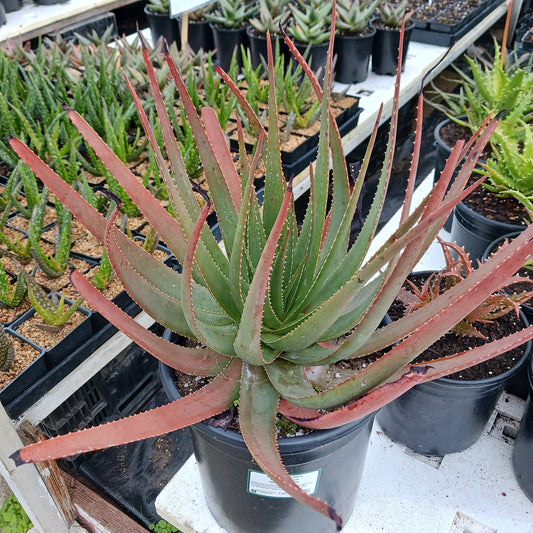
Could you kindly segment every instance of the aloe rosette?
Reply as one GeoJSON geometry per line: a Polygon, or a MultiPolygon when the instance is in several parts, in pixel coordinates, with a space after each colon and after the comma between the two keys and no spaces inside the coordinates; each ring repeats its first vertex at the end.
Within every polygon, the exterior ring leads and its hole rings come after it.
{"type": "MultiPolygon", "coordinates": [[[[70,119],[182,264],[181,274],[162,265],[120,232],[115,223],[117,209],[107,220],[90,206],[19,140],[10,138],[11,146],[59,199],[105,246],[112,268],[134,300],[159,323],[181,335],[199,340],[205,347],[194,349],[178,346],[152,334],[102,296],[79,272],[72,272],[71,281],[84,298],[131,339],[166,364],[185,373],[213,377],[202,389],[167,405],[125,419],[29,445],[12,456],[17,463],[57,458],[117,445],[175,430],[224,412],[238,400],[239,423],[244,440],[257,463],[287,493],[335,521],[339,530],[343,520],[330,505],[307,494],[294,483],[282,463],[276,442],[276,417],[279,412],[306,427],[319,429],[337,426],[370,414],[416,384],[468,367],[532,338],[532,327],[480,348],[422,364],[410,365],[412,360],[481,303],[531,256],[533,227],[499,249],[485,264],[434,301],[392,324],[380,327],[383,318],[405,280],[457,203],[472,189],[464,187],[481,151],[497,124],[497,119],[487,121],[477,140],[455,146],[435,190],[410,212],[420,145],[420,127],[416,135],[411,170],[399,228],[375,254],[369,255],[391,173],[399,99],[399,73],[396,79],[391,131],[384,166],[370,212],[355,243],[349,245],[350,225],[356,209],[377,130],[378,120],[354,184],[350,182],[338,129],[329,106],[329,83],[322,89],[288,37],[286,41],[310,78],[321,103],[321,129],[316,165],[310,169],[310,199],[302,226],[297,225],[291,181],[284,178],[281,166],[275,84],[271,46],[268,51],[270,83],[268,133],[225,73],[219,72],[235,93],[257,137],[256,151],[249,157],[242,148],[238,162],[234,162],[213,109],[195,110],[185,85],[169,54],[165,57],[195,138],[209,186],[210,200],[201,208],[195,200],[147,51],[143,50],[168,159],[164,158],[137,95],[132,91],[141,119],[167,187],[174,217],[163,208],[76,111],[65,109],[70,119]],[[373,364],[326,387],[321,379],[330,364],[355,358],[394,346],[373,364]],[[264,201],[260,207],[253,188],[254,171],[262,157],[266,169],[264,201]],[[212,202],[220,224],[222,243],[218,243],[205,223],[212,202]],[[449,183],[454,170],[465,155],[466,159],[453,183],[449,183]],[[332,205],[327,204],[331,170],[332,205]]],[[[330,80],[334,31],[331,32],[326,80],[330,80]]],[[[417,120],[420,125],[422,113],[420,105],[417,120]]]]}

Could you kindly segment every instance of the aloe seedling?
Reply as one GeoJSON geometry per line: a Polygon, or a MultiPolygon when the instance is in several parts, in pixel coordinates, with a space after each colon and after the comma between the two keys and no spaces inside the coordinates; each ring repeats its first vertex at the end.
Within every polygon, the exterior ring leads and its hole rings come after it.
{"type": "Polygon", "coordinates": [[[324,90],[290,40],[285,38],[321,102],[321,129],[316,164],[311,174],[310,197],[303,225],[297,224],[291,181],[287,183],[282,173],[272,47],[267,38],[270,90],[267,133],[241,93],[235,93],[258,139],[253,157],[244,155],[234,162],[214,110],[206,107],[198,115],[170,55],[165,57],[196,139],[212,197],[201,208],[196,202],[147,51],[143,49],[168,158],[160,150],[140,101],[132,90],[141,120],[169,191],[174,217],[158,203],[78,113],[68,109],[70,119],[146,216],[182,265],[182,272],[172,271],[142,250],[116,227],[116,208],[107,220],[91,207],[24,144],[13,137],[9,144],[68,208],[105,245],[113,270],[133,299],[157,322],[181,335],[198,340],[204,347],[191,349],[173,344],[151,333],[113,305],[76,270],[70,280],[87,301],[130,338],[165,363],[185,373],[212,377],[202,389],[167,405],[134,416],[27,446],[12,456],[16,463],[50,459],[120,444],[182,428],[227,411],[237,399],[242,436],[257,464],[287,493],[342,526],[342,519],[331,505],[308,494],[295,483],[283,465],[276,443],[276,416],[278,412],[302,426],[317,429],[339,426],[372,413],[416,384],[471,366],[533,338],[533,326],[476,349],[414,366],[411,361],[496,291],[531,255],[533,227],[528,228],[442,296],[388,326],[379,326],[397,293],[458,202],[472,190],[465,186],[480,152],[497,125],[497,119],[489,121],[477,139],[456,145],[435,188],[419,205],[410,210],[421,143],[421,105],[418,110],[412,164],[398,229],[375,254],[368,255],[390,179],[398,118],[400,73],[396,77],[391,125],[385,161],[370,211],[356,242],[349,246],[350,230],[381,116],[377,121],[355,185],[350,185],[341,139],[329,103],[334,31],[331,32],[324,90]],[[325,387],[316,371],[342,360],[356,358],[393,346],[383,357],[339,382],[325,387]],[[266,170],[264,201],[261,210],[253,186],[254,170],[262,157],[266,170]],[[224,252],[205,223],[212,203],[219,221],[224,252]],[[462,157],[466,158],[452,183],[451,178],[462,157]],[[331,205],[328,201],[330,179],[334,182],[331,205]]]}
{"type": "Polygon", "coordinates": [[[14,360],[15,354],[15,350],[13,344],[10,339],[3,326],[0,323],[0,372],[9,370],[14,360]]]}
{"type": "MultiPolygon", "coordinates": [[[[439,238],[439,243],[443,251],[446,264],[444,268],[428,276],[423,285],[419,288],[409,280],[406,280],[412,290],[402,288],[398,295],[398,299],[406,306],[406,314],[422,307],[450,289],[474,272],[474,269],[468,255],[463,248],[454,243],[445,242],[439,238]],[[452,251],[456,253],[456,258],[452,258],[452,251]]],[[[460,336],[468,336],[481,338],[487,340],[485,336],[476,328],[475,323],[489,323],[513,311],[518,315],[520,310],[520,305],[528,301],[533,295],[533,291],[523,291],[519,293],[507,294],[503,292],[492,294],[475,309],[467,315],[450,330],[460,336]]],[[[508,278],[501,286],[502,290],[516,283],[533,283],[530,278],[514,275],[508,278]]]]}
{"type": "Polygon", "coordinates": [[[26,285],[22,276],[18,275],[14,284],[0,262],[0,307],[7,308],[16,308],[23,300],[26,294],[26,285]]]}
{"type": "Polygon", "coordinates": [[[69,211],[56,201],[55,208],[57,219],[55,226],[54,249],[54,254],[51,256],[46,254],[42,248],[41,241],[44,218],[49,194],[46,187],[42,192],[40,204],[34,208],[34,212],[30,221],[28,232],[28,238],[30,245],[30,252],[37,264],[45,275],[51,278],[56,278],[61,276],[65,271],[68,265],[68,259],[70,254],[71,238],[71,225],[72,217],[69,211]]]}
{"type": "Polygon", "coordinates": [[[83,302],[83,297],[78,298],[71,306],[66,303],[64,293],[58,298],[56,293],[52,292],[49,296],[46,292],[35,280],[32,275],[28,274],[21,269],[19,275],[22,276],[27,287],[29,299],[36,312],[45,322],[41,327],[48,330],[55,331],[63,327],[68,320],[73,316],[83,302]]]}

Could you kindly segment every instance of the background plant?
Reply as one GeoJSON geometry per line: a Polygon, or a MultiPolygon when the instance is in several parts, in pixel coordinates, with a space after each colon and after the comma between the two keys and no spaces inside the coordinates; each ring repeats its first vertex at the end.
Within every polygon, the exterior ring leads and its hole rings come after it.
{"type": "Polygon", "coordinates": [[[369,25],[370,20],[375,13],[379,4],[379,0],[337,0],[336,5],[337,14],[336,21],[336,30],[341,33],[348,34],[358,34],[364,31],[369,25]]]}
{"type": "Polygon", "coordinates": [[[213,24],[229,29],[240,29],[244,27],[249,19],[257,12],[258,8],[255,2],[250,2],[246,0],[218,0],[212,12],[204,14],[206,19],[213,24]]]}
{"type": "Polygon", "coordinates": [[[295,4],[290,2],[289,7],[291,11],[292,18],[287,28],[287,32],[297,41],[301,43],[312,44],[320,44],[328,41],[330,34],[331,13],[332,3],[329,1],[324,2],[319,0],[296,0],[295,4]]]}
{"type": "Polygon", "coordinates": [[[4,502],[0,510],[0,527],[3,533],[25,533],[33,527],[31,521],[22,507],[16,498],[14,494],[10,494],[4,502]]]}
{"type": "Polygon", "coordinates": [[[249,19],[249,24],[260,34],[266,35],[268,31],[271,35],[280,34],[280,25],[283,26],[287,23],[291,15],[289,7],[290,0],[259,0],[258,16],[253,17],[249,19]]]}

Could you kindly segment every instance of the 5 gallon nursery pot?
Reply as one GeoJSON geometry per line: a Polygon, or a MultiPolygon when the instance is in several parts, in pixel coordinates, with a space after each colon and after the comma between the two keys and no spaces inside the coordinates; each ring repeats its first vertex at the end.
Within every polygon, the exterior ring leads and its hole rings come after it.
{"type": "MultiPolygon", "coordinates": [[[[240,434],[236,432],[213,427],[201,423],[191,427],[194,451],[208,508],[220,526],[233,533],[248,533],[252,532],[285,533],[300,531],[308,533],[325,533],[337,531],[334,522],[290,497],[263,473],[251,456],[240,434]]],[[[357,491],[361,478],[374,418],[374,413],[358,421],[333,429],[315,432],[305,435],[278,439],[279,449],[283,461],[289,472],[307,492],[327,502],[347,521],[353,509],[357,491]]],[[[173,370],[161,364],[162,382],[171,399],[179,398],[179,393],[173,381],[173,370]]]]}
{"type": "Polygon", "coordinates": [[[525,410],[522,417],[518,433],[513,450],[512,459],[513,469],[517,480],[524,493],[533,503],[533,357],[530,357],[527,368],[528,372],[529,390],[529,398],[527,401],[525,410]]]}
{"type": "MultiPolygon", "coordinates": [[[[384,432],[393,440],[421,454],[431,456],[440,456],[465,450],[477,441],[481,435],[507,382],[523,369],[531,352],[532,342],[524,344],[524,353],[514,367],[499,375],[488,378],[475,380],[459,380],[446,377],[417,385],[380,410],[377,419],[384,432]]],[[[527,326],[527,320],[522,316],[527,326]]]]}

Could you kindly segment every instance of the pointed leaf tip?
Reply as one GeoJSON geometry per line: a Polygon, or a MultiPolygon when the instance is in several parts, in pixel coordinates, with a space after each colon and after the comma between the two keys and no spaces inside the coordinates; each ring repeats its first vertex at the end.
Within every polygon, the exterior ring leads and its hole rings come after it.
{"type": "Polygon", "coordinates": [[[139,39],[142,51],[145,51],[147,47],[146,46],[146,42],[137,22],[137,32],[139,39]]]}
{"type": "Polygon", "coordinates": [[[162,51],[164,56],[168,56],[169,54],[169,50],[167,41],[163,37],[162,44],[162,51]]]}
{"type": "Polygon", "coordinates": [[[115,194],[109,190],[104,188],[99,188],[100,191],[112,201],[116,203],[116,209],[120,209],[122,202],[122,200],[115,194]]]}
{"type": "Polygon", "coordinates": [[[22,459],[20,454],[21,450],[18,450],[9,456],[13,461],[17,467],[28,463],[22,459]]]}
{"type": "Polygon", "coordinates": [[[63,109],[67,114],[71,112],[72,110],[72,109],[66,102],[62,102],[61,106],[62,106],[63,109]]]}
{"type": "Polygon", "coordinates": [[[341,516],[330,506],[328,510],[329,512],[330,518],[335,522],[336,528],[337,531],[341,531],[343,526],[343,520],[341,516]]]}

